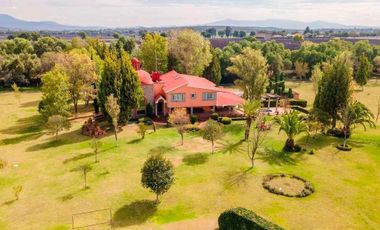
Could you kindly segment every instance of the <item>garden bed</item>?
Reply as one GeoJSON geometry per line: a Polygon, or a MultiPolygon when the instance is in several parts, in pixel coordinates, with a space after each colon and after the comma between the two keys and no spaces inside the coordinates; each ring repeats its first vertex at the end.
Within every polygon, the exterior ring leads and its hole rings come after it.
{"type": "Polygon", "coordinates": [[[337,146],[336,147],[336,148],[342,151],[351,151],[352,149],[352,147],[348,145],[344,146],[345,145],[341,144],[337,146]]]}
{"type": "Polygon", "coordinates": [[[289,197],[297,197],[299,198],[308,196],[314,193],[314,188],[311,183],[302,178],[293,175],[281,174],[272,174],[264,177],[262,184],[265,189],[272,193],[289,197]]]}

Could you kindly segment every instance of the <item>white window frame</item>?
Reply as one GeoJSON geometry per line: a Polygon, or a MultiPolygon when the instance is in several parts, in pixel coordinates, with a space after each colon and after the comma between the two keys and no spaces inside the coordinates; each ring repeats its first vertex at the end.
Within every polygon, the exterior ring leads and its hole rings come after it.
{"type": "Polygon", "coordinates": [[[205,92],[207,93],[203,93],[203,100],[206,101],[211,101],[216,99],[216,93],[214,92],[205,92]]]}
{"type": "Polygon", "coordinates": [[[183,93],[175,93],[177,94],[172,94],[172,101],[175,102],[184,102],[185,100],[185,94],[183,93]]]}

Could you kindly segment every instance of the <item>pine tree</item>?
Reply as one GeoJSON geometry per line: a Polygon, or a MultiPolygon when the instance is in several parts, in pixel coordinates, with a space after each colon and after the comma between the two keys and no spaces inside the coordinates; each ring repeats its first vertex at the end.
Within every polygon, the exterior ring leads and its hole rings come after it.
{"type": "Polygon", "coordinates": [[[367,57],[363,55],[359,58],[359,64],[355,78],[355,80],[362,88],[363,91],[363,86],[367,84],[367,81],[369,77],[371,68],[372,68],[370,63],[369,62],[367,57]]]}
{"type": "Polygon", "coordinates": [[[217,85],[219,85],[221,80],[221,69],[219,56],[216,50],[212,48],[211,51],[213,57],[211,62],[207,68],[205,69],[204,74],[203,74],[205,78],[213,82],[217,85]]]}

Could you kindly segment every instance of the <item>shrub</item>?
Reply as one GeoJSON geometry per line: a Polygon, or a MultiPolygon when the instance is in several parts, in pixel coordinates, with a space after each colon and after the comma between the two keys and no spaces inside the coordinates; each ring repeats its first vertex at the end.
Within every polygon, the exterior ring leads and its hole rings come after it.
{"type": "Polygon", "coordinates": [[[294,110],[298,110],[297,111],[307,114],[310,114],[310,111],[302,107],[298,106],[292,106],[290,107],[294,110]]]}
{"type": "Polygon", "coordinates": [[[258,215],[252,211],[248,210],[244,208],[238,207],[224,212],[220,215],[218,219],[219,229],[222,230],[243,230],[247,229],[254,230],[265,230],[269,229],[274,230],[282,230],[283,228],[271,222],[266,220],[258,215]]]}
{"type": "Polygon", "coordinates": [[[152,125],[153,123],[152,119],[148,117],[145,117],[138,119],[139,124],[140,123],[144,123],[146,125],[152,125]]]}
{"type": "Polygon", "coordinates": [[[223,118],[219,121],[223,124],[226,125],[228,125],[232,123],[232,119],[228,117],[221,117],[223,118]]]}
{"type": "Polygon", "coordinates": [[[292,89],[293,88],[289,88],[287,94],[288,99],[289,98],[293,98],[294,96],[292,89]]]}
{"type": "Polygon", "coordinates": [[[151,104],[149,102],[146,106],[146,113],[148,117],[153,118],[153,108],[151,104]]]}
{"type": "Polygon", "coordinates": [[[290,100],[289,101],[289,102],[291,106],[299,106],[305,108],[307,107],[307,101],[302,99],[292,99],[290,100]]]}
{"type": "Polygon", "coordinates": [[[212,113],[210,118],[213,120],[218,121],[219,117],[219,114],[217,113],[212,113]]]}
{"type": "Polygon", "coordinates": [[[195,124],[198,120],[198,117],[196,115],[192,115],[191,114],[190,119],[191,124],[195,124]]]}
{"type": "Polygon", "coordinates": [[[38,112],[40,112],[41,113],[45,107],[45,103],[43,100],[39,102],[38,107],[38,112]]]}
{"type": "Polygon", "coordinates": [[[189,124],[185,126],[185,130],[188,132],[195,132],[200,131],[200,129],[197,125],[191,124],[189,124]]]}

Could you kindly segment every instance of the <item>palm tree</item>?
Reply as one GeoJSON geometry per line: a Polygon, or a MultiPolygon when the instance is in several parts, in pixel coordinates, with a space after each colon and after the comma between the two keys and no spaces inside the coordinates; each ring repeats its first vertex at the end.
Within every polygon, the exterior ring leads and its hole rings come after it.
{"type": "Polygon", "coordinates": [[[242,110],[243,108],[246,118],[246,126],[244,139],[246,142],[249,138],[251,127],[253,121],[255,116],[256,115],[258,110],[261,106],[261,102],[257,100],[247,100],[242,106],[242,110]]]}
{"type": "Polygon", "coordinates": [[[352,130],[356,125],[361,125],[366,131],[367,126],[374,127],[376,126],[374,121],[374,116],[372,112],[363,104],[357,101],[356,101],[352,103],[351,103],[344,108],[343,108],[341,112],[341,116],[344,127],[343,126],[344,138],[343,147],[347,147],[347,137],[351,134],[352,130]]]}
{"type": "Polygon", "coordinates": [[[295,151],[295,143],[294,138],[295,136],[304,132],[308,133],[308,127],[307,123],[300,118],[299,113],[300,112],[294,111],[291,112],[286,114],[280,117],[275,117],[275,123],[279,125],[279,132],[283,131],[284,132],[285,132],[288,138],[287,139],[285,145],[283,149],[286,151],[295,151]]]}

